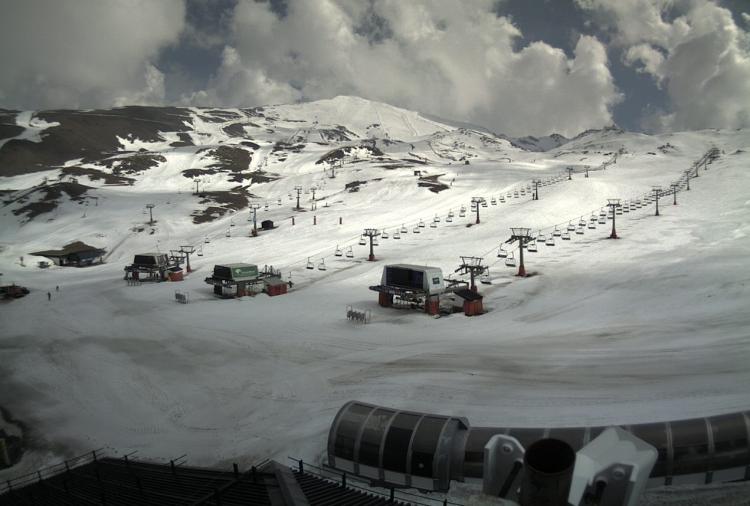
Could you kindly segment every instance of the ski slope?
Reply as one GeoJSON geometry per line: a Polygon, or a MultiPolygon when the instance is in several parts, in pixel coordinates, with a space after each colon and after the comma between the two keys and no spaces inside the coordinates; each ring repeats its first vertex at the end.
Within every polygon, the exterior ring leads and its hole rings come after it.
{"type": "MultiPolygon", "coordinates": [[[[384,169],[382,160],[350,159],[332,180],[314,162],[331,147],[307,143],[304,150],[268,168],[284,177],[249,188],[270,206],[258,210],[258,219],[272,219],[279,228],[251,239],[247,209],[197,226],[189,217],[197,202],[177,168],[189,162],[191,148],[164,148],[168,162],[142,175],[133,187],[96,187],[97,205],[65,201],[50,215],[23,222],[7,210],[2,217],[2,281],[22,284],[33,290],[26,298],[0,305],[4,333],[0,339],[1,404],[29,427],[31,447],[17,467],[0,472],[0,480],[92,448],[105,447],[115,454],[138,450],[141,456],[169,458],[187,453],[191,465],[251,464],[265,458],[321,461],[331,420],[343,403],[352,399],[401,408],[468,417],[476,425],[543,426],[622,424],[703,416],[747,409],[750,358],[748,176],[750,134],[746,131],[701,131],[654,137],[631,133],[595,132],[545,153],[524,152],[503,142],[489,146],[478,132],[430,128],[416,116],[390,117],[381,109],[389,138],[409,141],[386,146],[386,155],[395,159],[405,152],[428,160],[421,168],[449,187],[438,194],[418,185],[412,169],[384,169]],[[458,314],[436,319],[419,312],[381,308],[368,286],[378,283],[385,263],[414,263],[440,266],[447,275],[459,265],[460,255],[485,256],[493,284],[480,286],[487,314],[470,318],[458,314]],[[667,187],[714,145],[724,153],[671,204],[671,196],[661,199],[661,217],[653,217],[653,205],[616,217],[620,241],[607,240],[610,223],[526,255],[526,268],[535,275],[521,280],[495,253],[515,225],[546,233],[600,211],[607,198],[637,199],[656,185],[667,187]],[[280,268],[295,284],[288,296],[217,300],[203,280],[216,263],[248,262],[280,268]],[[203,247],[203,256],[190,258],[195,271],[182,282],[126,286],[122,270],[136,252],[173,249],[185,243],[203,247]],[[61,246],[75,239],[108,248],[107,264],[93,267],[38,269],[29,252],[61,246]],[[499,198],[537,178],[557,177],[567,166],[596,168],[611,158],[620,151],[615,164],[540,188],[539,202],[527,195],[480,208],[481,223],[476,226],[468,205],[474,196],[499,198]],[[367,247],[357,244],[363,227],[392,231],[407,228],[401,239],[381,239],[375,251],[378,262],[366,262],[367,247]],[[304,212],[293,211],[292,188],[319,185],[316,210],[303,192],[304,212]],[[347,305],[373,312],[371,324],[355,325],[345,319],[347,305]],[[148,218],[141,213],[146,203],[156,203],[154,233],[132,231],[148,218]],[[336,246],[354,250],[354,259],[333,256],[336,246]],[[189,305],[174,303],[175,289],[189,293],[189,305]],[[327,270],[305,269],[308,259],[316,266],[324,260],[327,270]],[[664,153],[656,149],[668,142],[676,149],[664,153]],[[354,193],[345,184],[365,180],[354,193]],[[428,227],[436,214],[442,219],[436,228],[428,227]],[[429,225],[413,233],[420,219],[429,225]]],[[[369,122],[344,109],[342,120],[352,117],[352,131],[369,122]]],[[[20,176],[2,181],[6,188],[19,188],[20,176]]],[[[322,119],[325,103],[306,115],[322,119]]],[[[303,106],[277,106],[278,115],[303,106]]]]}

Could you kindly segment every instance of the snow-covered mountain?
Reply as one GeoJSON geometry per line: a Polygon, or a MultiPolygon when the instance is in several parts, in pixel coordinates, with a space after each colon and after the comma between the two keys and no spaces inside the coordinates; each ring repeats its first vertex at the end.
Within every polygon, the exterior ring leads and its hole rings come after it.
{"type": "Polygon", "coordinates": [[[28,297],[0,305],[1,404],[29,429],[29,447],[22,463],[0,474],[0,480],[59,458],[104,446],[120,451],[140,448],[142,457],[188,455],[192,464],[251,463],[267,457],[297,456],[313,463],[323,457],[330,421],[343,403],[354,398],[376,404],[468,417],[477,425],[561,426],[655,421],[718,414],[747,408],[750,354],[750,303],[748,207],[750,132],[709,130],[652,136],[609,129],[588,132],[547,151],[530,151],[487,131],[449,125],[410,111],[347,96],[308,104],[240,109],[123,108],[106,111],[0,112],[0,270],[3,284],[15,282],[32,289],[28,297]],[[385,263],[418,263],[454,272],[463,254],[483,257],[493,284],[480,286],[487,314],[470,318],[458,314],[434,320],[421,313],[380,307],[368,286],[378,283],[385,263]],[[218,300],[204,281],[215,263],[246,262],[277,267],[295,284],[288,296],[218,300]],[[180,283],[127,286],[121,275],[135,253],[172,249],[193,244],[203,255],[190,257],[195,271],[180,283]],[[609,197],[640,203],[656,184],[666,189],[714,147],[719,155],[679,196],[663,195],[658,219],[651,203],[616,217],[620,240],[607,241],[612,222],[597,220],[609,197]],[[585,229],[525,257],[531,278],[518,278],[497,252],[515,226],[548,236],[584,221],[585,229]],[[105,264],[88,268],[39,268],[31,252],[58,248],[78,240],[107,250],[105,264]],[[366,226],[391,233],[374,249],[378,262],[368,262],[358,238],[366,226]],[[250,238],[248,202],[259,201],[258,220],[272,220],[276,228],[250,238]],[[370,325],[353,325],[345,319],[347,305],[372,312],[370,325]],[[471,197],[486,197],[478,226],[470,207],[471,197]],[[527,187],[541,178],[540,200],[531,200],[527,187]],[[175,304],[175,289],[189,294],[189,305],[175,304]],[[154,204],[155,225],[149,227],[145,204],[154,204]],[[294,210],[298,187],[303,211],[294,210]],[[334,254],[352,248],[353,258],[334,254]]]}

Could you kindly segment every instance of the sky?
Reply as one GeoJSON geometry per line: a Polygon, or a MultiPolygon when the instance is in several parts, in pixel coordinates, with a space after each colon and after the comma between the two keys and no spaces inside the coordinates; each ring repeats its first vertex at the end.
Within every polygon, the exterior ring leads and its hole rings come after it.
{"type": "Polygon", "coordinates": [[[355,95],[516,136],[558,133],[571,137],[584,130],[615,124],[628,130],[650,132],[750,127],[750,0],[376,0],[0,0],[0,109],[107,108],[133,104],[222,107],[244,107],[315,100],[342,95],[355,95]]]}

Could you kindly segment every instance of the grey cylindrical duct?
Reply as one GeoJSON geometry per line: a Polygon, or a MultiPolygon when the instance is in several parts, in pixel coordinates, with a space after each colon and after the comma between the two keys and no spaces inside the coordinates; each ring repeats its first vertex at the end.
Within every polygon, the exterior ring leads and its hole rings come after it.
{"type": "Polygon", "coordinates": [[[576,455],[575,451],[566,442],[556,439],[546,438],[536,441],[527,448],[524,454],[524,470],[519,501],[520,506],[567,506],[576,455]]]}
{"type": "MultiPolygon", "coordinates": [[[[353,401],[343,406],[332,423],[328,444],[329,465],[339,469],[390,484],[436,490],[447,490],[450,480],[463,481],[467,478],[484,478],[484,447],[493,435],[500,434],[514,437],[527,449],[539,439],[552,438],[566,442],[576,452],[598,436],[607,427],[540,428],[473,427],[463,418],[404,411],[353,401]]],[[[686,482],[703,483],[750,479],[750,412],[739,412],[705,418],[620,426],[659,450],[658,460],[651,473],[651,477],[660,479],[665,484],[686,482]]]]}

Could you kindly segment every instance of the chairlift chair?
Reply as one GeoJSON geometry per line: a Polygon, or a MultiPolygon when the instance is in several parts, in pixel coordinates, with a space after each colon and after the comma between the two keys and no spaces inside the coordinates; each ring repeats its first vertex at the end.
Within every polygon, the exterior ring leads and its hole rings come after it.
{"type": "Polygon", "coordinates": [[[487,200],[482,200],[481,203],[482,207],[487,207],[488,205],[486,201],[487,200]]]}
{"type": "Polygon", "coordinates": [[[560,237],[562,233],[558,228],[559,227],[555,226],[555,231],[554,229],[553,235],[556,237],[560,237]]]}
{"type": "Polygon", "coordinates": [[[540,229],[539,232],[537,236],[537,240],[543,242],[547,239],[546,238],[544,234],[543,235],[540,229]]]}
{"type": "Polygon", "coordinates": [[[379,245],[378,238],[377,236],[373,236],[372,238],[372,242],[373,246],[377,246],[379,245]]]}
{"type": "Polygon", "coordinates": [[[434,222],[434,221],[430,223],[430,228],[437,228],[437,222],[434,222]]]}
{"type": "Polygon", "coordinates": [[[209,242],[210,244],[210,240],[208,236],[206,236],[204,240],[204,243],[208,244],[209,242]]]}
{"type": "Polygon", "coordinates": [[[537,244],[536,240],[533,240],[526,245],[526,248],[528,252],[537,252],[538,250],[537,244]]]}
{"type": "Polygon", "coordinates": [[[488,285],[492,285],[491,280],[489,273],[489,269],[487,269],[480,277],[480,283],[488,285]]]}
{"type": "Polygon", "coordinates": [[[500,197],[499,201],[501,202],[499,203],[505,203],[505,199],[504,197],[500,197]]]}
{"type": "Polygon", "coordinates": [[[464,213],[466,212],[466,208],[463,204],[460,209],[460,212],[464,213]]]}
{"type": "Polygon", "coordinates": [[[502,258],[506,258],[508,255],[508,251],[504,249],[503,245],[501,244],[499,248],[497,253],[497,257],[502,258]]]}
{"type": "Polygon", "coordinates": [[[586,228],[591,229],[596,229],[596,220],[589,222],[588,227],[586,228]]]}
{"type": "Polygon", "coordinates": [[[585,226],[580,226],[576,229],[575,233],[578,235],[584,235],[585,230],[585,226]]]}
{"type": "Polygon", "coordinates": [[[198,256],[203,256],[203,249],[202,245],[198,248],[197,255],[198,256]]]}
{"type": "Polygon", "coordinates": [[[324,260],[325,259],[321,259],[320,263],[318,265],[318,270],[324,271],[327,270],[324,260]]]}
{"type": "Polygon", "coordinates": [[[519,198],[519,193],[518,191],[514,191],[513,197],[515,198],[519,198]]]}
{"type": "Polygon", "coordinates": [[[400,238],[400,233],[398,229],[393,233],[393,239],[395,240],[399,240],[400,238]]]}
{"type": "Polygon", "coordinates": [[[234,220],[232,217],[230,220],[230,227],[234,227],[235,225],[234,220]]]}
{"type": "Polygon", "coordinates": [[[606,217],[607,214],[605,210],[602,208],[599,213],[599,216],[602,217],[606,217]]]}
{"type": "Polygon", "coordinates": [[[346,257],[349,258],[353,258],[354,256],[353,250],[352,246],[349,246],[346,252],[346,257]]]}
{"type": "Polygon", "coordinates": [[[505,265],[510,267],[514,267],[516,266],[516,262],[514,257],[513,252],[509,252],[508,255],[505,260],[505,265]]]}
{"type": "Polygon", "coordinates": [[[622,215],[623,213],[622,207],[617,207],[615,211],[616,215],[622,215]]]}
{"type": "Polygon", "coordinates": [[[497,200],[496,198],[492,198],[490,202],[492,206],[497,205],[497,200]]]}
{"type": "Polygon", "coordinates": [[[363,246],[367,244],[366,240],[364,236],[360,236],[360,238],[358,242],[358,244],[363,246]]]}
{"type": "Polygon", "coordinates": [[[446,222],[451,223],[453,221],[453,217],[450,215],[449,214],[447,218],[446,216],[446,222]]]}
{"type": "Polygon", "coordinates": [[[414,235],[415,234],[419,234],[420,232],[420,230],[418,226],[415,226],[413,230],[414,235]]]}
{"type": "Polygon", "coordinates": [[[336,257],[340,257],[343,256],[343,252],[342,251],[337,244],[335,251],[335,255],[336,257]]]}
{"type": "Polygon", "coordinates": [[[408,231],[406,227],[402,223],[402,226],[400,232],[400,233],[404,234],[408,233],[408,231]]]}
{"type": "Polygon", "coordinates": [[[231,229],[228,229],[225,234],[226,237],[231,237],[231,229]]]}
{"type": "Polygon", "coordinates": [[[441,221],[440,217],[436,214],[433,220],[433,222],[438,223],[441,221]]]}
{"type": "Polygon", "coordinates": [[[551,236],[546,239],[545,244],[547,246],[555,246],[555,241],[553,236],[551,236]]]}
{"type": "Polygon", "coordinates": [[[606,217],[600,217],[598,220],[598,224],[606,224],[606,217]]]}
{"type": "Polygon", "coordinates": [[[511,198],[512,197],[512,193],[510,192],[509,191],[506,195],[507,198],[511,198]]]}
{"type": "Polygon", "coordinates": [[[388,239],[389,237],[389,235],[387,231],[383,231],[381,235],[381,238],[384,239],[388,239]]]}
{"type": "Polygon", "coordinates": [[[459,217],[465,217],[465,211],[460,211],[459,213],[459,217]]]}
{"type": "Polygon", "coordinates": [[[561,235],[561,239],[564,240],[571,240],[571,237],[569,232],[567,231],[561,235]]]}
{"type": "Polygon", "coordinates": [[[525,189],[521,189],[520,191],[520,195],[523,196],[526,194],[526,190],[525,189]]]}
{"type": "Polygon", "coordinates": [[[449,210],[448,217],[452,218],[453,216],[454,218],[454,214],[452,210],[449,210]]]}
{"type": "Polygon", "coordinates": [[[310,258],[309,256],[307,261],[306,268],[306,269],[311,270],[315,269],[314,268],[314,265],[312,261],[311,262],[310,258]]]}
{"type": "Polygon", "coordinates": [[[581,227],[582,227],[586,226],[586,222],[582,216],[579,221],[578,225],[581,227]]]}
{"type": "Polygon", "coordinates": [[[567,231],[574,231],[575,229],[575,225],[572,224],[572,220],[571,222],[570,221],[567,227],[567,231]]]}
{"type": "Polygon", "coordinates": [[[419,224],[418,222],[418,227],[421,228],[425,228],[425,225],[424,221],[420,219],[419,224]]]}

